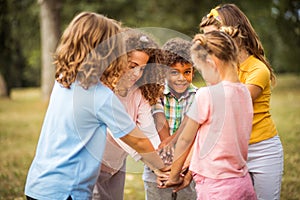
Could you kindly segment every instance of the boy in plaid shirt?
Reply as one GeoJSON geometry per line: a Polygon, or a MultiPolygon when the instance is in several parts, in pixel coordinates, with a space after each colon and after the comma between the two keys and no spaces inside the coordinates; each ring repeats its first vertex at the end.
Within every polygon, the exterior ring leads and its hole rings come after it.
{"type": "MultiPolygon", "coordinates": [[[[194,70],[190,55],[191,42],[180,38],[172,38],[164,44],[162,48],[164,52],[165,62],[164,64],[169,67],[167,74],[165,90],[164,91],[164,97],[155,105],[152,108],[153,115],[160,138],[162,142],[159,146],[161,156],[167,165],[172,163],[173,155],[173,150],[181,129],[184,127],[185,121],[184,117],[193,101],[197,88],[192,83],[194,72],[194,70]]],[[[146,194],[146,199],[150,200],[153,199],[171,199],[172,195],[172,188],[159,189],[157,187],[155,175],[149,173],[149,169],[145,168],[143,176],[146,194]]],[[[180,200],[187,199],[196,199],[195,185],[192,183],[187,187],[179,191],[176,198],[180,200]]]]}

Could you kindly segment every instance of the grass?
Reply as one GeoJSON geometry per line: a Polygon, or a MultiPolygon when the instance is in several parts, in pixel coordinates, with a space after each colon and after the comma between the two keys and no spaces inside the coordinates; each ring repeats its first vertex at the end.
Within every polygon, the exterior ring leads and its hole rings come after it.
{"type": "MultiPolygon", "coordinates": [[[[0,99],[0,145],[1,149],[0,154],[0,200],[11,200],[15,199],[20,200],[25,199],[23,193],[27,172],[33,157],[39,134],[43,118],[47,107],[47,103],[42,102],[39,95],[40,91],[37,87],[27,89],[13,89],[11,99],[4,98],[0,99]]],[[[300,199],[300,171],[299,167],[300,163],[300,102],[300,86],[299,75],[280,75],[278,78],[278,85],[273,91],[271,104],[272,108],[271,112],[283,144],[285,157],[284,161],[285,167],[282,183],[281,199],[286,200],[300,199]]],[[[134,161],[128,157],[126,181],[124,194],[125,200],[138,199],[144,199],[144,188],[141,176],[143,167],[142,163],[134,161]]]]}

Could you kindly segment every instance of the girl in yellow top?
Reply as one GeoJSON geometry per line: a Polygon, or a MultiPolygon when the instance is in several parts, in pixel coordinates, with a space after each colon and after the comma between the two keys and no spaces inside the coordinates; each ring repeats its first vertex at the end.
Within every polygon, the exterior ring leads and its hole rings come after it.
{"type": "Polygon", "coordinates": [[[239,29],[240,37],[236,37],[236,41],[239,46],[239,78],[242,83],[246,84],[250,92],[252,98],[254,111],[253,125],[248,152],[248,159],[247,163],[258,199],[280,199],[281,184],[283,169],[283,152],[282,145],[275,126],[270,114],[271,85],[275,83],[275,76],[271,67],[265,56],[263,47],[254,29],[244,13],[234,4],[225,4],[212,9],[207,16],[203,18],[199,28],[206,32],[220,29],[224,26],[230,26],[239,29]]]}

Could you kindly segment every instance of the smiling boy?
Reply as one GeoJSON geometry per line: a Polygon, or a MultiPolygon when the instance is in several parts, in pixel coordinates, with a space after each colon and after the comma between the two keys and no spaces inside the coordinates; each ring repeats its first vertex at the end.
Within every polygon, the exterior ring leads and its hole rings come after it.
{"type": "MultiPolygon", "coordinates": [[[[171,164],[173,156],[173,145],[176,141],[181,130],[183,126],[179,127],[185,123],[184,117],[193,101],[197,88],[192,83],[194,71],[190,55],[191,42],[180,38],[172,38],[165,43],[162,48],[164,52],[164,64],[169,67],[166,78],[166,83],[164,93],[164,97],[157,104],[152,107],[153,115],[160,138],[162,142],[159,147],[160,148],[161,155],[166,165],[171,164]]],[[[149,176],[153,176],[154,174],[145,173],[148,170],[145,170],[143,177],[146,194],[146,199],[171,199],[172,195],[172,188],[161,189],[157,188],[156,180],[154,176],[153,182],[149,182],[149,176]]],[[[177,195],[177,200],[190,199],[196,199],[195,185],[192,183],[187,187],[179,191],[177,195]]]]}

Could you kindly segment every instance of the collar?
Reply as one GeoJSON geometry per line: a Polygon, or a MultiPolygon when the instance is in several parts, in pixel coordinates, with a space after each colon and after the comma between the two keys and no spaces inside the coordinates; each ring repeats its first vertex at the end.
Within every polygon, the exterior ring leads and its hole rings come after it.
{"type": "MultiPolygon", "coordinates": [[[[191,82],[189,86],[187,89],[182,95],[179,99],[188,97],[191,93],[196,93],[197,89],[197,87],[195,87],[191,82]]],[[[174,94],[173,95],[168,84],[166,84],[166,86],[163,93],[164,93],[164,95],[174,96],[172,97],[176,98],[174,94]]]]}

